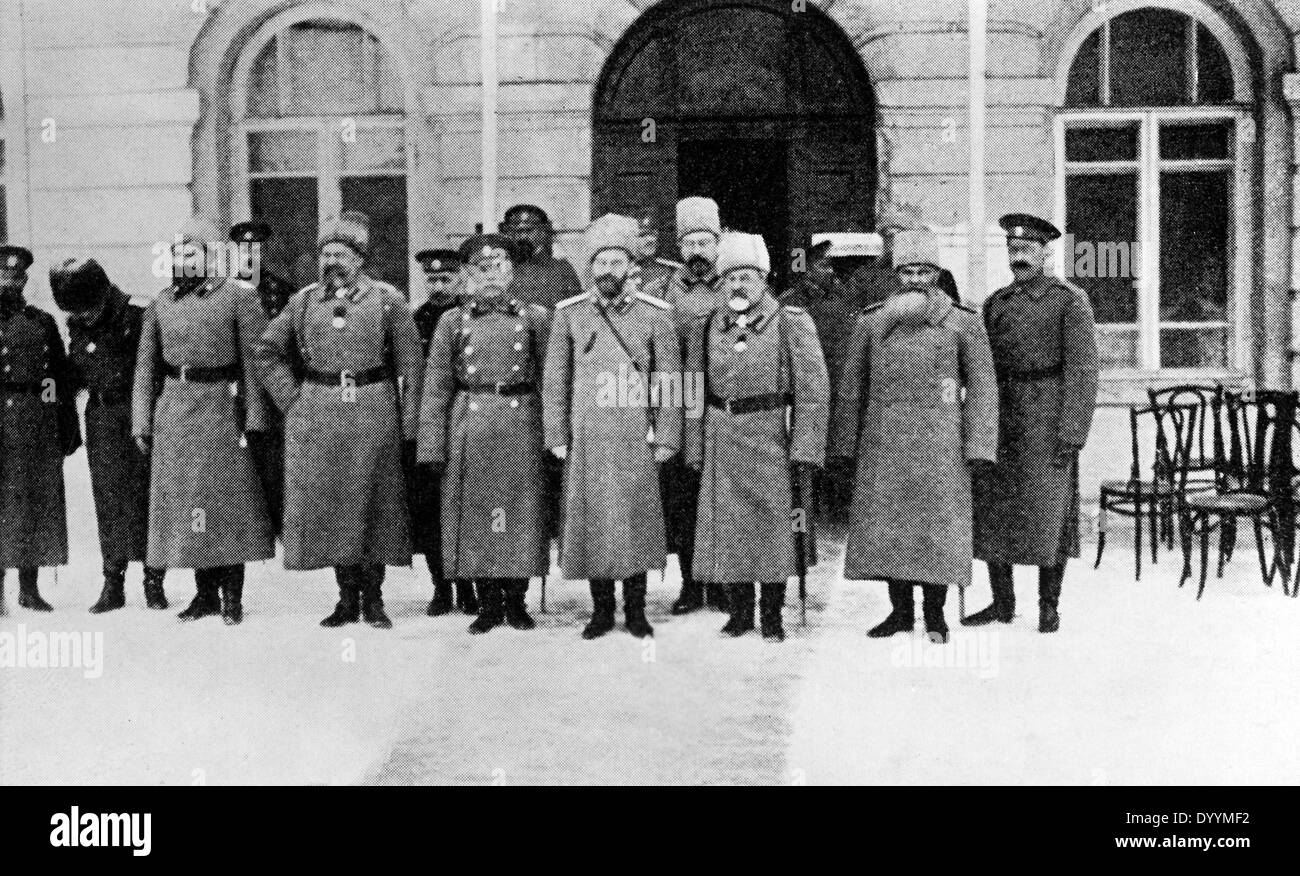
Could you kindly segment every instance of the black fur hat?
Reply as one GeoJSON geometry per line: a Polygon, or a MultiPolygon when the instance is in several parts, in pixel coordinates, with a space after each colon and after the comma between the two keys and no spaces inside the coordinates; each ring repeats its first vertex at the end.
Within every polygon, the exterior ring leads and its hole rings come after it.
{"type": "Polygon", "coordinates": [[[100,305],[112,286],[104,269],[93,259],[79,259],[71,258],[50,270],[50,283],[55,303],[66,312],[82,312],[92,310],[100,305]]]}

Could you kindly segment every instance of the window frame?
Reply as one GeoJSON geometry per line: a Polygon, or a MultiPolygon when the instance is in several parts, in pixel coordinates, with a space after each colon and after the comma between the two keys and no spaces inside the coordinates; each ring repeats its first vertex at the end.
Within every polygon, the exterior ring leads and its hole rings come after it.
{"type": "MultiPolygon", "coordinates": [[[[1248,108],[1236,106],[1194,107],[1180,107],[1068,110],[1059,112],[1055,120],[1055,211],[1058,222],[1064,223],[1066,214],[1065,189],[1070,171],[1097,172],[1137,169],[1140,266],[1137,279],[1138,311],[1138,361],[1136,367],[1108,369],[1103,374],[1116,378],[1196,378],[1240,376],[1251,368],[1249,302],[1252,283],[1249,241],[1253,240],[1253,212],[1250,206],[1254,123],[1248,108]],[[1233,223],[1228,243],[1230,268],[1227,295],[1228,360],[1226,367],[1172,368],[1160,365],[1160,330],[1182,326],[1213,327],[1219,322],[1189,323],[1160,321],[1160,176],[1166,170],[1231,171],[1233,223]],[[1234,126],[1234,147],[1231,159],[1160,160],[1159,156],[1159,130],[1164,123],[1231,121],[1234,126]],[[1065,133],[1070,128],[1104,127],[1135,121],[1139,124],[1138,161],[1067,163],[1065,156],[1065,133]]],[[[1059,276],[1065,276],[1065,246],[1058,246],[1053,256],[1059,276]]]]}
{"type": "MultiPolygon", "coordinates": [[[[265,22],[244,44],[233,67],[229,84],[230,125],[227,133],[232,170],[229,208],[233,223],[251,219],[251,181],[260,178],[315,178],[317,183],[318,225],[342,211],[342,177],[398,176],[395,170],[344,171],[344,144],[340,125],[345,121],[355,123],[357,133],[368,128],[397,128],[402,131],[404,165],[400,173],[406,185],[408,291],[421,288],[422,275],[410,257],[416,250],[415,223],[410,221],[411,189],[417,171],[411,124],[412,100],[408,71],[403,67],[395,46],[369,23],[329,4],[309,4],[284,11],[265,22]],[[406,112],[345,115],[322,115],[264,118],[248,116],[250,79],[255,61],[267,46],[291,27],[320,20],[361,29],[377,42],[406,96],[406,112]],[[250,134],[264,131],[312,131],[317,135],[316,166],[314,173],[251,172],[248,144],[250,134]]],[[[277,76],[283,76],[283,63],[277,66],[277,76]]]]}

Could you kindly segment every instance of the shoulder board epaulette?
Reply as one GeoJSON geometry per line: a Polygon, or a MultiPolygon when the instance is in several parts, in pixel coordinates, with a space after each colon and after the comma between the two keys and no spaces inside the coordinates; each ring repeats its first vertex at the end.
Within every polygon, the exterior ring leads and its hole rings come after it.
{"type": "Polygon", "coordinates": [[[637,291],[636,297],[645,302],[661,309],[667,310],[671,310],[671,305],[666,301],[661,298],[643,292],[637,291]]]}
{"type": "Polygon", "coordinates": [[[559,301],[556,305],[556,310],[562,309],[578,303],[588,298],[588,293],[584,292],[559,301]]]}
{"type": "Polygon", "coordinates": [[[655,257],[655,261],[667,267],[674,268],[674,269],[684,267],[683,263],[659,257],[655,257]]]}
{"type": "Polygon", "coordinates": [[[1061,278],[1054,278],[1056,283],[1062,287],[1082,296],[1088,294],[1080,287],[1068,280],[1061,278]]]}
{"type": "Polygon", "coordinates": [[[298,290],[298,294],[305,293],[309,293],[321,287],[319,282],[314,282],[305,286],[298,290]]]}
{"type": "Polygon", "coordinates": [[[958,309],[974,314],[979,313],[976,309],[964,303],[954,303],[954,308],[958,309]]]}
{"type": "Polygon", "coordinates": [[[788,304],[783,304],[782,308],[788,312],[795,314],[803,314],[807,312],[805,308],[799,306],[788,304]]]}
{"type": "Polygon", "coordinates": [[[885,301],[881,301],[868,305],[862,309],[861,313],[865,314],[866,313],[871,312],[878,309],[884,305],[885,301]]]}

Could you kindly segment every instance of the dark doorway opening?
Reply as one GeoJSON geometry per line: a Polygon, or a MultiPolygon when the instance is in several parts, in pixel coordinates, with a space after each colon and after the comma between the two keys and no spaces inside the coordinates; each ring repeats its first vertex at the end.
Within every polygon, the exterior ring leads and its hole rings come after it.
{"type": "Polygon", "coordinates": [[[781,139],[732,139],[684,140],[678,143],[678,198],[696,195],[710,197],[718,202],[723,226],[729,229],[762,235],[771,255],[774,285],[782,287],[788,265],[789,240],[787,146],[781,139]]]}

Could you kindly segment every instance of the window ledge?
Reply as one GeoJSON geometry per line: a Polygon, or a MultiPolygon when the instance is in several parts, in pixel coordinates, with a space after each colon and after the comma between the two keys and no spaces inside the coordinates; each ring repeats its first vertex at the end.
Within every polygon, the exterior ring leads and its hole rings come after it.
{"type": "Polygon", "coordinates": [[[1240,386],[1251,382],[1249,375],[1244,371],[1237,369],[1168,369],[1154,370],[1125,369],[1104,371],[1100,374],[1097,403],[1098,407],[1126,406],[1147,402],[1147,389],[1159,389],[1182,384],[1222,384],[1228,386],[1240,386]]]}

